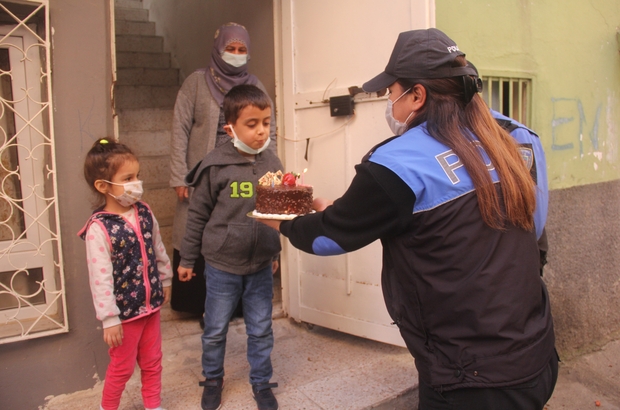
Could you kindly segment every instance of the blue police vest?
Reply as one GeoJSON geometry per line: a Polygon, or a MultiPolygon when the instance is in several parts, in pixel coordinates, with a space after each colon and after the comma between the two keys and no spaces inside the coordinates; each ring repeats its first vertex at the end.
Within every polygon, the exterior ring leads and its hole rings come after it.
{"type": "MultiPolygon", "coordinates": [[[[370,161],[388,168],[401,178],[412,190],[417,198],[412,213],[424,212],[456,199],[475,190],[473,182],[461,161],[452,150],[429,135],[425,123],[419,126],[409,130],[401,136],[378,148],[370,157],[370,161]]],[[[483,149],[479,147],[494,183],[499,182],[498,175],[483,149]]],[[[473,140],[473,144],[479,144],[478,140],[473,140]]]]}

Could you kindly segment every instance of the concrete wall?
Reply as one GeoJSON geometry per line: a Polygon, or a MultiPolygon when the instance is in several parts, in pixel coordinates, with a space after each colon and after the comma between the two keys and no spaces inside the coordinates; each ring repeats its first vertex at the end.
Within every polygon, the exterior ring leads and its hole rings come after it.
{"type": "Polygon", "coordinates": [[[620,181],[613,181],[551,191],[549,220],[547,226],[549,245],[549,263],[545,269],[544,277],[550,291],[552,311],[554,317],[558,351],[566,358],[597,349],[609,341],[620,338],[620,234],[620,181]]]}
{"type": "Polygon", "coordinates": [[[437,2],[436,18],[437,26],[453,38],[481,72],[520,72],[533,74],[533,127],[542,137],[549,166],[549,182],[552,189],[563,188],[618,179],[620,175],[618,152],[620,131],[620,59],[617,35],[620,18],[620,3],[616,0],[600,0],[595,4],[572,0],[559,3],[544,1],[519,1],[490,2],[480,0],[465,2],[437,2]]]}
{"type": "Polygon", "coordinates": [[[26,341],[0,345],[0,407],[4,409],[35,409],[44,403],[46,396],[72,392],[92,387],[98,379],[103,379],[108,362],[107,347],[103,341],[99,323],[96,319],[89,290],[84,242],[75,235],[90,214],[89,192],[83,178],[83,157],[95,139],[112,133],[110,93],[111,81],[109,26],[109,8],[108,1],[50,0],[51,25],[53,30],[52,75],[58,185],[59,193],[60,228],[62,236],[67,305],[69,321],[69,333],[26,341]]]}
{"type": "Polygon", "coordinates": [[[620,133],[620,57],[617,36],[620,19],[620,3],[616,0],[600,0],[596,4],[570,0],[565,2],[523,1],[514,0],[506,2],[471,1],[467,2],[436,2],[436,26],[452,37],[482,73],[527,73],[533,76],[533,128],[540,136],[546,152],[551,193],[548,229],[550,251],[546,279],[550,290],[560,353],[566,357],[595,348],[620,333],[620,275],[617,262],[620,237],[617,223],[620,206],[617,200],[620,174],[618,152],[620,133]]]}
{"type": "Polygon", "coordinates": [[[197,0],[144,0],[144,7],[149,9],[150,20],[157,23],[157,35],[163,36],[165,40],[164,47],[172,56],[173,61],[180,70],[181,79],[184,79],[196,69],[205,67],[209,64],[215,30],[223,24],[231,21],[244,25],[250,34],[251,41],[250,60],[248,64],[248,70],[262,81],[273,100],[275,97],[274,33],[273,22],[273,8],[271,0],[215,0],[211,1],[197,0]]]}

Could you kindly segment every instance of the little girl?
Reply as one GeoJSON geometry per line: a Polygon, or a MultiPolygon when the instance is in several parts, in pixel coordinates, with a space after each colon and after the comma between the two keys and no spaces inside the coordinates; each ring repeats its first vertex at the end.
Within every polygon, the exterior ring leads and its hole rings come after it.
{"type": "Polygon", "coordinates": [[[162,242],[158,224],[149,207],[140,200],[142,193],[142,181],[138,180],[139,168],[138,159],[128,147],[111,139],[102,138],[95,143],[88,153],[84,165],[85,179],[98,198],[97,208],[78,235],[85,240],[90,286],[97,317],[103,324],[103,339],[109,346],[110,363],[107,369],[101,404],[101,410],[117,410],[126,383],[132,375],[137,361],[141,371],[143,404],[147,410],[156,409],[160,410],[162,361],[160,319],[159,308],[169,300],[172,273],[169,260],[162,242]]]}

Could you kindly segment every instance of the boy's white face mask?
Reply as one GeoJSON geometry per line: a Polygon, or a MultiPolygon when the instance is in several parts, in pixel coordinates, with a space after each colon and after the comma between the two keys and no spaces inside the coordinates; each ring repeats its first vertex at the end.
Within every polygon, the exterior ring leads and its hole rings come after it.
{"type": "Polygon", "coordinates": [[[233,134],[233,143],[234,147],[248,154],[254,155],[258,154],[262,152],[269,146],[271,138],[268,137],[266,141],[262,147],[258,149],[254,149],[250,147],[238,138],[236,133],[232,125],[228,124],[233,134]]]}
{"type": "Polygon", "coordinates": [[[246,54],[235,54],[227,52],[223,52],[221,56],[224,61],[228,64],[234,67],[240,67],[246,64],[247,64],[248,59],[248,55],[246,54]]]}

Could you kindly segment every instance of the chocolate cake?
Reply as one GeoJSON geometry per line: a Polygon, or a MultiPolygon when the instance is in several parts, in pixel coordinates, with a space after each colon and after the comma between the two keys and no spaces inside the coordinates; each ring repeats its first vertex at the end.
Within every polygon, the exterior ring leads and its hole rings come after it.
{"type": "Polygon", "coordinates": [[[297,175],[291,173],[283,174],[280,170],[276,173],[268,173],[259,180],[259,184],[256,188],[256,211],[261,214],[292,215],[302,215],[312,212],[313,192],[312,186],[300,185],[296,184],[297,175]]]}

